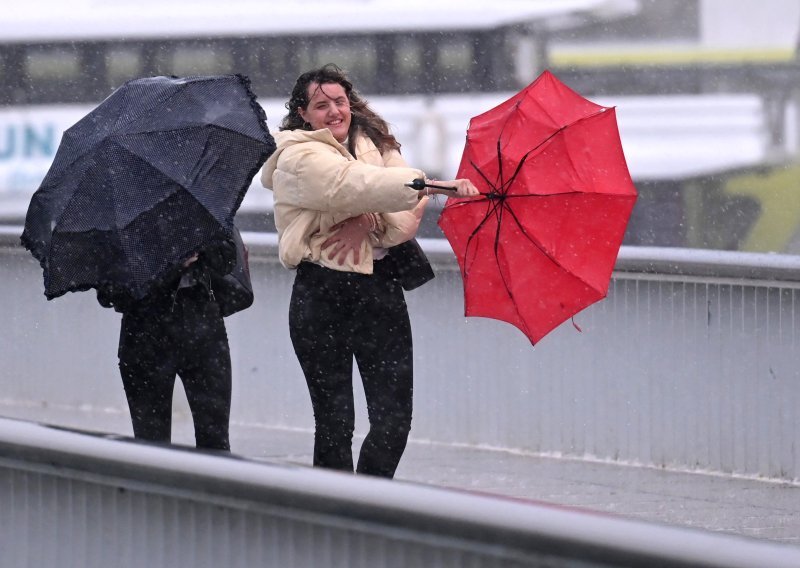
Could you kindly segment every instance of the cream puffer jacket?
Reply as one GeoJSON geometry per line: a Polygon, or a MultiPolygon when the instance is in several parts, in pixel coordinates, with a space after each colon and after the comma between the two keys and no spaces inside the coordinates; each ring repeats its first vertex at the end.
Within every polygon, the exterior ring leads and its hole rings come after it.
{"type": "Polygon", "coordinates": [[[416,178],[425,177],[421,170],[408,168],[398,151],[390,151],[383,156],[368,137],[360,134],[355,146],[357,159],[325,129],[314,131],[295,130],[278,132],[275,136],[277,148],[262,168],[261,184],[274,192],[274,213],[279,242],[279,259],[286,268],[295,268],[301,261],[308,260],[335,270],[373,274],[373,248],[378,247],[387,248],[410,240],[416,233],[427,198],[419,199],[419,192],[404,185],[416,178]],[[359,263],[355,264],[351,252],[341,266],[322,250],[322,244],[333,234],[332,227],[338,223],[363,213],[378,213],[378,229],[362,242],[359,263]]]}

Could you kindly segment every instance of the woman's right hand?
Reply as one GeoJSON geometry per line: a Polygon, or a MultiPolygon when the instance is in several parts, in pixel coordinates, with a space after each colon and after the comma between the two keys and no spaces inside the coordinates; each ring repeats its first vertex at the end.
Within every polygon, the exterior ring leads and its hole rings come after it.
{"type": "Polygon", "coordinates": [[[367,213],[347,219],[333,226],[331,229],[332,234],[322,245],[322,249],[327,251],[329,259],[337,261],[339,265],[343,265],[349,253],[353,252],[353,261],[357,266],[360,262],[360,253],[361,245],[371,231],[372,227],[369,214],[367,213]]]}

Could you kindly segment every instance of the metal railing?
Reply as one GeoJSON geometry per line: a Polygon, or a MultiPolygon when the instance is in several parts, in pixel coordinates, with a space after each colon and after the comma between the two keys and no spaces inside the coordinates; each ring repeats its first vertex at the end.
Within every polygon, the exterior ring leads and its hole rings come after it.
{"type": "MultiPolygon", "coordinates": [[[[567,321],[533,348],[517,329],[495,320],[464,318],[460,277],[446,241],[428,240],[422,242],[434,263],[438,278],[408,295],[415,345],[415,412],[411,438],[444,443],[494,447],[533,453],[604,459],[669,468],[704,470],[793,481],[800,477],[800,368],[798,364],[800,260],[792,256],[672,249],[622,248],[607,298],[574,317],[580,333],[567,321]]],[[[43,418],[60,413],[127,412],[115,360],[119,315],[99,308],[91,293],[71,294],[48,303],[43,299],[40,266],[18,246],[19,228],[0,230],[0,311],[3,315],[0,342],[4,350],[0,391],[6,405],[43,418]]],[[[314,426],[307,391],[288,337],[287,311],[293,274],[278,265],[274,235],[247,233],[257,301],[251,309],[227,319],[235,372],[232,417],[235,424],[311,430],[314,426]]],[[[365,431],[364,394],[358,393],[357,432],[365,431]]]]}
{"type": "Polygon", "coordinates": [[[191,567],[370,568],[423,566],[433,568],[610,567],[717,568],[794,567],[800,565],[800,549],[776,544],[543,505],[308,468],[271,466],[239,459],[89,435],[0,418],[0,556],[2,566],[71,567],[191,567]]]}

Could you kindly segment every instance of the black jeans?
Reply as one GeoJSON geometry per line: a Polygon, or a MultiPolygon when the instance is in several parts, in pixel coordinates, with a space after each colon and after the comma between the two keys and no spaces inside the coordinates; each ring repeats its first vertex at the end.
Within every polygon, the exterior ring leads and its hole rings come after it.
{"type": "Polygon", "coordinates": [[[135,437],[154,441],[167,442],[171,441],[172,401],[176,373],[181,378],[193,418],[197,448],[220,450],[229,450],[229,424],[232,382],[230,353],[225,325],[216,303],[209,301],[208,293],[201,285],[179,290],[174,302],[164,302],[138,307],[123,314],[119,350],[119,367],[129,407],[135,437]]]}
{"type": "Polygon", "coordinates": [[[291,340],[308,384],[315,420],[314,466],[353,472],[352,437],[354,430],[353,361],[355,357],[365,391],[370,428],[361,448],[356,471],[360,473],[392,478],[406,445],[411,423],[413,384],[413,359],[411,330],[407,309],[401,285],[382,271],[377,260],[374,276],[342,272],[304,262],[298,267],[290,303],[289,320],[291,340]]]}

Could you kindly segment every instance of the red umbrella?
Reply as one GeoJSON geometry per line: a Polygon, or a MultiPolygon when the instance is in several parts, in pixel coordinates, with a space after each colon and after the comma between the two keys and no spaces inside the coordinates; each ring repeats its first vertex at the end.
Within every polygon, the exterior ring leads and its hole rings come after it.
{"type": "Polygon", "coordinates": [[[535,344],[551,330],[581,310],[605,297],[623,235],[637,195],[627,168],[618,133],[615,110],[595,104],[568,88],[547,70],[531,84],[504,103],[471,119],[457,178],[468,178],[481,190],[481,197],[448,199],[438,223],[456,254],[463,279],[465,298],[465,315],[494,318],[516,325],[535,344]]]}

